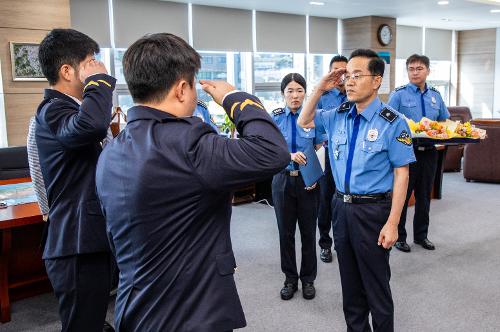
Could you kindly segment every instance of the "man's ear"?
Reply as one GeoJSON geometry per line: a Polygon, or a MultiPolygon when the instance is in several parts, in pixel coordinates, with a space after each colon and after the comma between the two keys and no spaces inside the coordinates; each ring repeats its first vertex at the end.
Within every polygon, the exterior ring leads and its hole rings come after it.
{"type": "Polygon", "coordinates": [[[187,88],[188,90],[190,86],[188,82],[184,80],[179,80],[175,85],[175,95],[178,101],[180,102],[184,102],[186,100],[187,92],[187,88]]]}
{"type": "Polygon", "coordinates": [[[73,67],[68,64],[63,64],[59,70],[59,77],[64,80],[67,81],[71,81],[73,78],[75,71],[73,67]]]}
{"type": "Polygon", "coordinates": [[[373,88],[374,90],[378,90],[380,87],[382,83],[383,77],[381,76],[375,76],[373,82],[373,88]]]}

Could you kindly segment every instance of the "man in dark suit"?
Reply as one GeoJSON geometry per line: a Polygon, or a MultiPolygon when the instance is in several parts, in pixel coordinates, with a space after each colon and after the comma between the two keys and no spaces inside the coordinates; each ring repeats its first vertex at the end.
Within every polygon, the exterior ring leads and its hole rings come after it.
{"type": "MultiPolygon", "coordinates": [[[[100,141],[105,137],[110,120],[115,79],[107,74],[103,64],[95,60],[94,55],[99,52],[99,47],[95,41],[80,32],[69,29],[55,29],[50,32],[40,44],[39,57],[42,70],[50,85],[45,91],[44,99],[38,108],[36,116],[35,139],[38,149],[40,166],[46,189],[49,207],[47,238],[44,247],[43,257],[48,275],[59,303],[59,311],[63,331],[103,331],[110,289],[110,251],[105,229],[105,221],[98,203],[95,188],[95,171],[98,157],[101,151],[100,141]]],[[[104,330],[112,330],[108,325],[104,330]]]]}
{"type": "Polygon", "coordinates": [[[202,87],[224,108],[240,134],[239,139],[229,139],[218,135],[211,126],[192,114],[196,106],[195,75],[200,67],[200,55],[182,39],[171,34],[161,33],[143,37],[128,48],[123,59],[125,78],[136,106],[129,109],[127,127],[104,150],[98,162],[96,177],[97,190],[106,219],[107,229],[120,271],[120,276],[115,314],[115,325],[118,331],[227,331],[245,326],[246,322],[233,277],[236,267],[230,238],[231,192],[249,182],[268,178],[288,165],[290,157],[283,137],[258,99],[250,94],[238,91],[226,82],[201,81],[202,87]]]}

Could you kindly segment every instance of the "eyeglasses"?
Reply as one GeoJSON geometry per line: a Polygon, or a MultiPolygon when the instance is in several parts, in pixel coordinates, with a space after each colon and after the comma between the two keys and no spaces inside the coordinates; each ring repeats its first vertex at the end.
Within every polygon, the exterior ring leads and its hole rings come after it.
{"type": "Polygon", "coordinates": [[[425,68],[423,67],[419,67],[413,68],[415,67],[410,67],[406,69],[408,70],[406,71],[411,72],[421,72],[425,70],[425,68]]]}
{"type": "Polygon", "coordinates": [[[354,81],[358,81],[361,77],[370,76],[381,76],[379,75],[367,74],[363,74],[355,73],[357,74],[349,75],[344,75],[343,77],[343,81],[346,82],[350,80],[351,78],[354,81]]]}

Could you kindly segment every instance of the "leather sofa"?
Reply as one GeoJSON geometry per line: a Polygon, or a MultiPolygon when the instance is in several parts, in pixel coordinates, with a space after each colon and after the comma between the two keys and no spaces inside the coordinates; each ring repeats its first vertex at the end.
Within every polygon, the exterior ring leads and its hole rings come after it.
{"type": "Polygon", "coordinates": [[[471,121],[472,124],[487,131],[487,137],[479,143],[466,145],[464,152],[464,164],[463,175],[467,182],[473,181],[500,183],[500,118],[498,119],[475,119],[471,121]]]}
{"type": "MultiPolygon", "coordinates": [[[[460,172],[462,164],[462,158],[464,149],[464,145],[456,145],[454,146],[449,146],[447,150],[444,165],[444,172],[460,172]]],[[[454,107],[448,107],[450,114],[450,120],[455,121],[459,121],[463,123],[472,120],[472,115],[470,110],[468,107],[456,106],[454,107]]]]}
{"type": "Polygon", "coordinates": [[[27,146],[20,146],[18,147],[14,147],[0,148],[0,180],[5,180],[17,178],[22,178],[30,176],[28,161],[27,150],[27,146]]]}

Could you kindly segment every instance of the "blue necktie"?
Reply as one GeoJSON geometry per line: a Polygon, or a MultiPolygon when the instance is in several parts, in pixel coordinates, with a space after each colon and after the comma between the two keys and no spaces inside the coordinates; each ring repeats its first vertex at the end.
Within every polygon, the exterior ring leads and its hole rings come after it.
{"type": "Polygon", "coordinates": [[[424,100],[424,96],[425,92],[421,92],[421,99],[422,115],[424,117],[426,117],[426,113],[424,100]]]}
{"type": "MultiPolygon", "coordinates": [[[[291,121],[292,129],[291,127],[292,132],[292,136],[291,151],[293,153],[297,152],[296,137],[297,132],[296,123],[296,117],[294,113],[291,113],[291,121]]],[[[297,169],[297,166],[295,162],[293,164],[293,168],[294,170],[297,169]]]]}
{"type": "Polygon", "coordinates": [[[358,134],[359,131],[360,121],[361,116],[360,115],[356,113],[354,121],[353,129],[349,146],[349,152],[346,166],[345,181],[345,189],[346,193],[350,194],[350,180],[352,169],[352,165],[354,154],[355,147],[358,134]]]}

